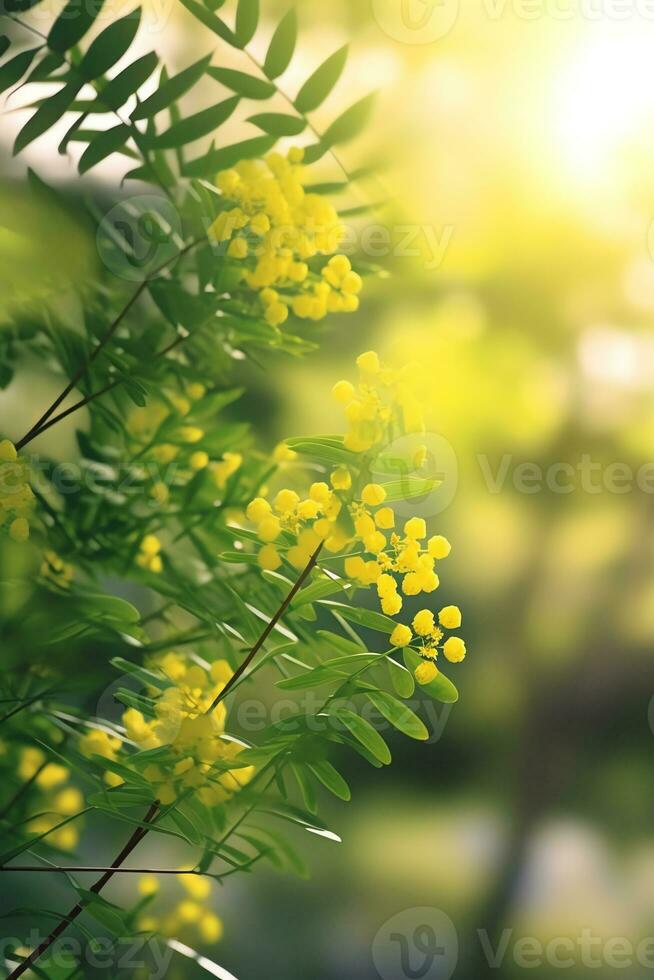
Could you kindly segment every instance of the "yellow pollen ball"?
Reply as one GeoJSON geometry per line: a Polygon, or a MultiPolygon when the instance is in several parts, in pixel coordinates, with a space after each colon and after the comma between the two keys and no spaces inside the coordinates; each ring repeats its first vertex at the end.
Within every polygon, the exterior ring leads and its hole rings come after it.
{"type": "Polygon", "coordinates": [[[352,478],[349,470],[345,467],[339,467],[331,473],[330,481],[335,490],[347,490],[351,488],[352,484],[352,478]]]}
{"type": "Polygon", "coordinates": [[[457,663],[462,661],[466,655],[466,649],[464,641],[459,637],[450,637],[444,644],[443,650],[446,657],[451,663],[457,663]]]}
{"type": "Polygon", "coordinates": [[[420,540],[426,537],[426,524],[424,519],[416,517],[414,517],[405,523],[404,530],[406,535],[410,538],[416,540],[420,540]]]}
{"type": "Polygon", "coordinates": [[[428,551],[430,555],[436,559],[444,559],[450,554],[451,546],[448,540],[441,535],[437,535],[430,538],[428,542],[428,551]]]}
{"type": "Polygon", "coordinates": [[[439,623],[447,629],[456,629],[461,626],[462,618],[460,610],[456,605],[449,605],[440,610],[439,615],[439,623]]]}
{"type": "Polygon", "coordinates": [[[189,461],[192,468],[196,470],[202,470],[209,464],[209,455],[203,451],[199,451],[192,454],[189,461]]]}
{"type": "Polygon", "coordinates": [[[377,353],[373,351],[369,351],[362,354],[357,358],[356,362],[361,371],[373,374],[379,373],[380,367],[380,362],[377,353]]]}
{"type": "Polygon", "coordinates": [[[436,665],[431,661],[424,661],[417,666],[414,673],[416,681],[421,685],[426,685],[435,679],[438,675],[439,671],[436,665]]]}
{"type": "Polygon", "coordinates": [[[416,633],[422,636],[428,636],[433,630],[435,625],[433,613],[429,610],[425,609],[417,613],[413,620],[413,627],[416,633]]]}
{"type": "Polygon", "coordinates": [[[370,506],[375,506],[383,503],[386,498],[386,492],[383,486],[379,484],[372,483],[367,485],[363,488],[361,497],[362,502],[370,506]]]}
{"type": "Polygon", "coordinates": [[[275,571],[282,563],[281,559],[276,549],[273,544],[266,544],[259,552],[257,560],[261,568],[271,571],[275,571]]]}
{"type": "Polygon", "coordinates": [[[281,526],[278,516],[270,515],[260,521],[258,529],[258,536],[261,541],[269,543],[275,540],[281,534],[281,526]]]}
{"type": "Polygon", "coordinates": [[[380,529],[384,530],[393,529],[395,522],[395,516],[391,507],[382,507],[374,515],[375,522],[380,529]]]}
{"type": "Polygon", "coordinates": [[[247,518],[253,523],[260,523],[263,519],[271,514],[271,506],[268,501],[261,497],[257,497],[248,504],[246,511],[247,518]]]}
{"type": "Polygon", "coordinates": [[[352,384],[346,380],[340,380],[332,387],[332,397],[338,402],[342,404],[348,404],[354,397],[355,390],[352,384]]]}
{"type": "Polygon", "coordinates": [[[390,639],[391,645],[395,647],[404,647],[410,644],[412,639],[412,632],[410,628],[402,624],[398,624],[391,634],[390,639]]]}

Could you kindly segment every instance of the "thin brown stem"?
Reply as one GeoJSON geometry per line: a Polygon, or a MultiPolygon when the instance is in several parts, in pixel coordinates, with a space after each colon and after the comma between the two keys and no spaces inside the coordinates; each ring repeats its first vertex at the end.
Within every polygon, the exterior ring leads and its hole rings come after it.
{"type": "Polygon", "coordinates": [[[282,603],[259,637],[243,662],[232,676],[220,693],[215,698],[207,712],[210,713],[224,699],[246,670],[268,638],[315,566],[323,545],[322,541],[312,555],[309,561],[282,603]]]}
{"type": "MultiPolygon", "coordinates": [[[[132,375],[123,375],[103,387],[97,391],[86,396],[76,403],[67,409],[48,419],[34,434],[31,438],[35,438],[51,427],[80,409],[90,404],[100,397],[126,382],[132,375]]],[[[186,340],[188,335],[180,335],[171,343],[154,356],[153,360],[163,357],[185,340],[186,340]]],[[[17,444],[17,448],[21,448],[21,444],[17,444]]]]}
{"type": "Polygon", "coordinates": [[[124,306],[110,324],[86,360],[82,363],[66,386],[53,402],[26,434],[16,445],[16,449],[22,449],[44,430],[47,422],[57,409],[73,390],[114,335],[127,314],[153,279],[198,244],[205,239],[196,239],[189,243],[172,257],[165,262],[143,279],[124,306]]]}
{"type": "Polygon", "coordinates": [[[86,866],[73,867],[32,865],[25,866],[0,866],[0,872],[43,873],[74,874],[97,873],[127,874],[176,875],[183,874],[188,875],[203,876],[205,872],[195,871],[180,871],[180,869],[164,868],[133,868],[86,866]]]}
{"type": "MultiPolygon", "coordinates": [[[[67,928],[71,924],[75,921],[89,903],[87,899],[76,904],[43,941],[9,974],[7,980],[15,980],[26,972],[51,946],[67,928]]],[[[148,832],[148,827],[138,827],[134,831],[125,845],[118,855],[113,863],[91,887],[90,891],[97,895],[101,891],[148,832]]],[[[159,811],[159,802],[155,801],[149,809],[144,819],[144,823],[151,824],[159,811]]]]}

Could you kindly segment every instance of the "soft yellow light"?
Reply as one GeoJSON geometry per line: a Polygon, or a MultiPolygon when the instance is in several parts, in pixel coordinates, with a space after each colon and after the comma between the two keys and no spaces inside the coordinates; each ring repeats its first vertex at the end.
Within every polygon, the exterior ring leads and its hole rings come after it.
{"type": "Polygon", "coordinates": [[[636,149],[640,150],[654,119],[654,22],[633,18],[623,23],[605,19],[597,23],[586,22],[577,42],[567,53],[554,87],[553,132],[555,147],[559,146],[562,175],[573,179],[577,186],[592,190],[614,182],[624,170],[627,155],[636,149]]]}

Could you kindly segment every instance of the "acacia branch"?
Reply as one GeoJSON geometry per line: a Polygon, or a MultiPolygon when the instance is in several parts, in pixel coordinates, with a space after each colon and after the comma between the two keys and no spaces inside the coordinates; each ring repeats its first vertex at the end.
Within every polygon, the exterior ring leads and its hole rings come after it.
{"type": "MultiPolygon", "coordinates": [[[[74,389],[107,344],[113,337],[126,315],[139,298],[151,281],[156,278],[159,274],[201,242],[203,239],[196,239],[189,243],[144,278],[101,337],[89,356],[79,367],[72,378],[48,408],[20,441],[16,445],[16,450],[21,450],[47,428],[46,424],[56,410],[74,389]]],[[[66,411],[59,417],[64,417],[70,412],[66,411]]],[[[82,407],[80,402],[76,407],[82,407]]]]}
{"type": "Polygon", "coordinates": [[[259,637],[243,662],[232,676],[223,689],[216,697],[206,712],[211,713],[215,708],[227,695],[244,673],[284,614],[316,564],[324,542],[320,542],[310,559],[284,600],[259,637]]]}
{"type": "MultiPolygon", "coordinates": [[[[217,696],[209,709],[210,712],[224,699],[236,682],[243,674],[281,618],[315,566],[323,545],[322,541],[314,552],[293,586],[257,640],[244,661],[224,688],[217,696]]],[[[77,903],[71,910],[57,925],[46,939],[8,976],[7,980],[15,980],[35,963],[81,913],[89,903],[83,900],[77,903]]],[[[89,890],[97,895],[116,873],[138,873],[131,869],[122,869],[122,865],[142,839],[148,834],[150,827],[144,826],[135,829],[129,839],[112,864],[89,890]]],[[[154,801],[144,819],[143,824],[151,824],[160,811],[159,801],[154,801]]],[[[63,872],[85,870],[60,868],[44,869],[37,869],[63,872]]],[[[6,871],[19,870],[32,871],[36,868],[10,868],[0,868],[6,871]]],[[[172,873],[167,870],[160,873],[172,873]]]]}
{"type": "MultiPolygon", "coordinates": [[[[89,904],[89,900],[80,900],[57,925],[52,931],[9,975],[7,980],[14,980],[24,974],[50,947],[59,937],[77,918],[89,904]]],[[[138,827],[134,831],[125,845],[112,864],[94,884],[89,890],[97,895],[101,891],[119,869],[123,863],[148,832],[149,828],[145,827],[138,827]]],[[[144,823],[151,824],[159,811],[159,801],[155,801],[149,809],[144,819],[144,823]]]]}

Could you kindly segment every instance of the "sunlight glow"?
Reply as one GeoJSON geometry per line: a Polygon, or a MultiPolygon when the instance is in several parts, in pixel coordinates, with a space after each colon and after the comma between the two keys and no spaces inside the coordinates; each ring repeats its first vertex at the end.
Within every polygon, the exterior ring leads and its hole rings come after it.
{"type": "Polygon", "coordinates": [[[555,95],[553,130],[555,142],[559,144],[562,166],[577,183],[595,185],[610,182],[624,166],[626,153],[642,144],[654,118],[654,24],[640,22],[620,23],[606,21],[596,24],[587,23],[577,42],[568,55],[555,85],[555,95]]]}

